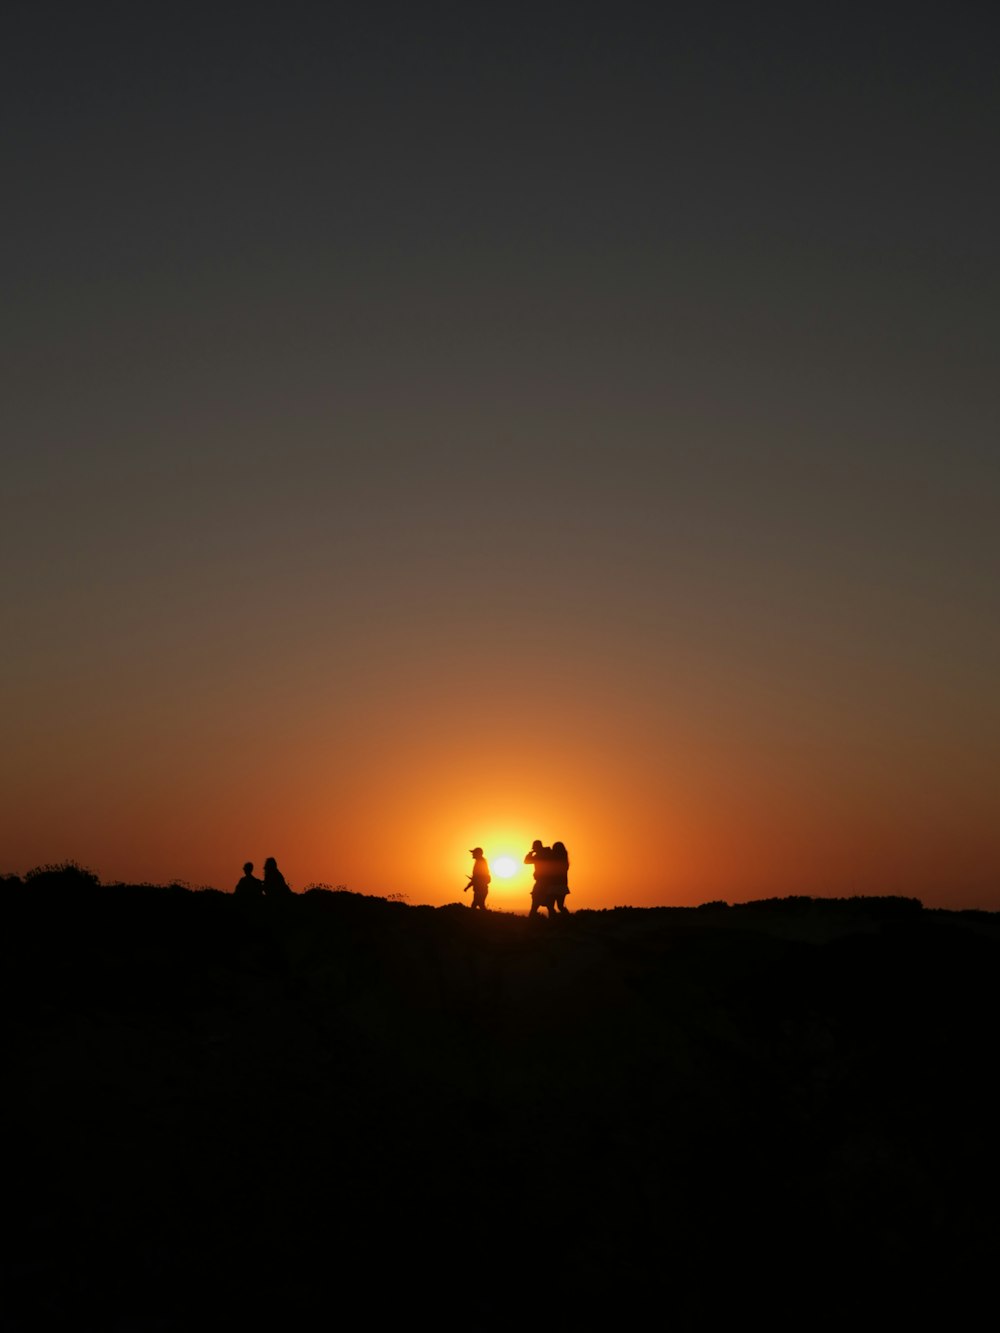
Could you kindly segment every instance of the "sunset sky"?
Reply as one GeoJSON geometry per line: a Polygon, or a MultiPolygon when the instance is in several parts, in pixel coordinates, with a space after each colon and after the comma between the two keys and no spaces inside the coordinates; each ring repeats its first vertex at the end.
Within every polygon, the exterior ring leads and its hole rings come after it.
{"type": "MultiPolygon", "coordinates": [[[[4,19],[4,185],[0,728],[0,874],[73,857],[106,878],[234,886],[244,861],[274,856],[295,889],[317,881],[434,904],[460,900],[473,846],[520,861],[534,837],[569,845],[571,908],[854,892],[917,894],[929,905],[1000,908],[1000,211],[997,11],[983,4],[843,5],[702,3],[652,4],[11,4],[4,19]]],[[[489,903],[524,911],[530,874],[524,868],[489,903]]]]}

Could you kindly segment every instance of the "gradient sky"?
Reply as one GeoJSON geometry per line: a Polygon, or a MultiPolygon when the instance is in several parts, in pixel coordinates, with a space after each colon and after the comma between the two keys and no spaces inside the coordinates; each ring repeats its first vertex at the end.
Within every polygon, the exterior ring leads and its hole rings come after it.
{"type": "MultiPolygon", "coordinates": [[[[998,18],[986,4],[700,4],[18,4],[4,9],[3,469],[0,872],[73,857],[107,878],[235,885],[243,860],[274,855],[295,888],[319,881],[436,904],[459,899],[473,845],[521,857],[534,836],[568,843],[572,908],[793,894],[914,893],[930,905],[1000,907],[1000,536],[998,18]]],[[[526,907],[526,871],[490,903],[526,907]]]]}

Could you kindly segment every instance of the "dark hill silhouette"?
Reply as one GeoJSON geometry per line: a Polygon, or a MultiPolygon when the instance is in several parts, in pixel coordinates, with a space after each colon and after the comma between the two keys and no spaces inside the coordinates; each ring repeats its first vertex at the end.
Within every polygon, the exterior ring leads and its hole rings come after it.
{"type": "Polygon", "coordinates": [[[910,899],[772,900],[743,906],[578,912],[551,931],[519,916],[419,907],[325,889],[248,905],[217,891],[114,885],[60,867],[0,883],[5,925],[2,969],[9,1073],[5,1126],[24,1179],[7,1197],[16,1232],[4,1255],[4,1309],[12,1327],[187,1328],[266,1316],[293,1328],[363,1310],[378,1322],[426,1311],[443,1327],[506,1329],[515,1321],[576,1328],[656,1317],[681,1328],[716,1327],[756,1310],[774,1326],[869,1322],[937,1311],[953,1322],[986,1287],[997,1239],[994,1074],[1000,922],[994,914],[929,912],[910,899]]]}

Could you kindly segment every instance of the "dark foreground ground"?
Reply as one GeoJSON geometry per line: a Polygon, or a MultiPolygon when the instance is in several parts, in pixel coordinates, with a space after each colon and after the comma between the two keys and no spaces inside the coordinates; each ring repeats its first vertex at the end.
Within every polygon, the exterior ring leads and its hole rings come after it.
{"type": "Polygon", "coordinates": [[[999,1228],[996,1069],[1000,920],[992,914],[928,912],[910,900],[776,901],[731,908],[588,911],[554,923],[317,891],[254,913],[221,893],[95,884],[62,874],[2,882],[8,1221],[14,1229],[0,1256],[3,1326],[154,1330],[264,1323],[290,1328],[431,1321],[441,1329],[625,1327],[874,1326],[920,1315],[963,1325],[980,1297],[992,1299],[999,1228]]]}

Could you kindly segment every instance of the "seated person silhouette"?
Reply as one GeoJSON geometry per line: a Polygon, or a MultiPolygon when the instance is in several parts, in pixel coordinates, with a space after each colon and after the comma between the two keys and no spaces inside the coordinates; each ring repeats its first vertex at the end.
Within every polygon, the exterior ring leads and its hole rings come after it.
{"type": "Polygon", "coordinates": [[[264,861],[263,880],[263,892],[266,897],[280,898],[290,896],[292,892],[283,875],[278,868],[275,858],[269,857],[264,861]]]}
{"type": "Polygon", "coordinates": [[[253,875],[254,863],[248,861],[243,867],[244,875],[234,888],[234,895],[243,899],[259,898],[263,895],[264,889],[262,881],[253,875]]]}

